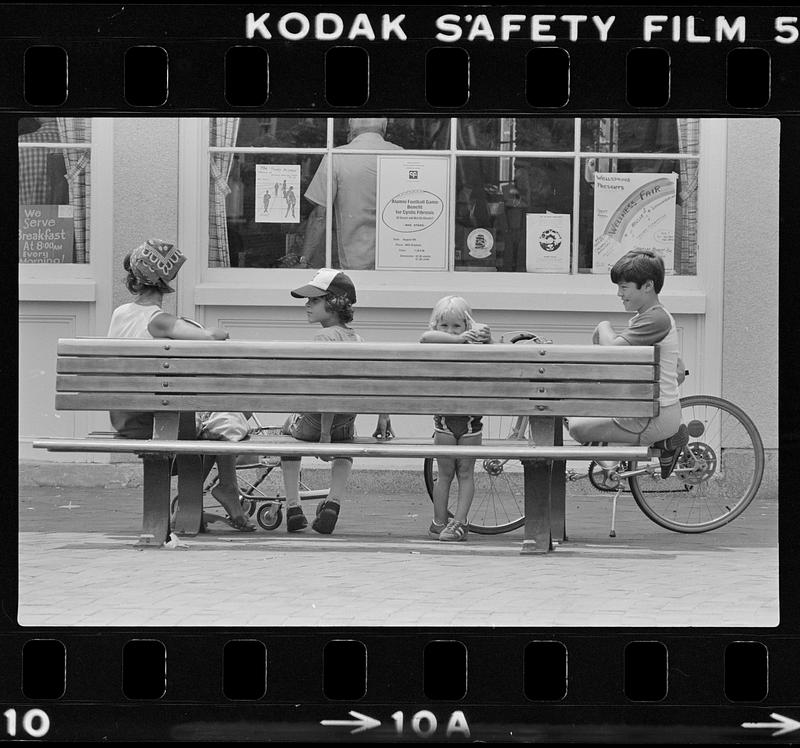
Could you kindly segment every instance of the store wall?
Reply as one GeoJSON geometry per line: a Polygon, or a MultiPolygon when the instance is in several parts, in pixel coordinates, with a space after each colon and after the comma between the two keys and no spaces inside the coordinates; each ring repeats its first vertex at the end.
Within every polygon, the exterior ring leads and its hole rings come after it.
{"type": "Polygon", "coordinates": [[[779,146],[780,124],[777,119],[730,119],[728,125],[727,181],[723,324],[723,396],[741,405],[755,421],[767,449],[776,449],[778,444],[778,316],[779,146]]]}
{"type": "MultiPolygon", "coordinates": [[[[125,254],[148,238],[157,238],[176,242],[178,230],[178,118],[117,118],[114,122],[114,223],[113,246],[113,307],[129,301],[131,297],[124,284],[125,273],[122,265],[125,254]]],[[[175,295],[166,295],[164,308],[175,312],[175,295]]],[[[196,261],[194,251],[189,261],[196,261]]]]}

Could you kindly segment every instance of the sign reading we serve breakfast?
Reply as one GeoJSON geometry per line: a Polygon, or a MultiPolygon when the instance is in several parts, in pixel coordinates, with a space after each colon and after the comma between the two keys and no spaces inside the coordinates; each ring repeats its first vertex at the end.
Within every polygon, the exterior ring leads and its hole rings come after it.
{"type": "Polygon", "coordinates": [[[649,249],[661,255],[668,273],[674,272],[674,251],[677,173],[606,173],[596,172],[594,176],[594,212],[593,273],[607,273],[617,260],[627,252],[636,249],[649,249]]]}
{"type": "Polygon", "coordinates": [[[74,230],[73,209],[71,205],[44,204],[40,205],[20,205],[18,229],[19,263],[71,263],[73,254],[73,240],[74,230]]]}
{"type": "Polygon", "coordinates": [[[449,235],[446,207],[449,203],[448,189],[449,161],[445,156],[379,156],[377,167],[376,242],[376,269],[393,270],[403,269],[426,270],[446,270],[449,235]]]}

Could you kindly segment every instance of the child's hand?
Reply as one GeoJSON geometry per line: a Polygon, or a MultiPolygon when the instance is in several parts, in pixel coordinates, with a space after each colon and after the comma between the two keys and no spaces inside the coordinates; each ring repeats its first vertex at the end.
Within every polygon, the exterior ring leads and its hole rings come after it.
{"type": "Polygon", "coordinates": [[[229,337],[229,333],[227,330],[220,328],[211,328],[210,330],[213,340],[227,340],[229,337]]]}

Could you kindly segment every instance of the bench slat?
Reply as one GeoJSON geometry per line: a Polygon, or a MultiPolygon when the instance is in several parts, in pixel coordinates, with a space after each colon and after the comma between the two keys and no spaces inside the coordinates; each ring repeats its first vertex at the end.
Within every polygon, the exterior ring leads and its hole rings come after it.
{"type": "Polygon", "coordinates": [[[363,395],[391,396],[451,396],[456,389],[461,397],[486,397],[490,398],[531,397],[541,399],[583,398],[643,400],[653,397],[653,384],[639,384],[604,382],[531,382],[526,380],[506,381],[465,381],[417,379],[348,379],[345,388],[341,378],[230,377],[203,376],[186,377],[58,375],[57,380],[57,392],[118,392],[162,394],[217,393],[224,391],[231,394],[320,395],[339,396],[343,389],[363,395]]]}
{"type": "MultiPolygon", "coordinates": [[[[311,360],[307,361],[234,359],[165,359],[159,358],[59,357],[56,370],[60,374],[146,374],[161,376],[209,375],[226,376],[254,376],[267,374],[275,376],[310,377],[335,375],[342,378],[349,376],[363,377],[365,362],[311,360]],[[169,364],[168,370],[162,366],[165,362],[169,364]]],[[[657,380],[656,367],[652,364],[553,364],[513,362],[500,366],[490,363],[438,363],[434,366],[426,362],[378,361],[369,363],[371,377],[398,379],[404,377],[425,377],[490,380],[507,379],[591,381],[609,381],[652,382],[657,380]]]]}
{"type": "Polygon", "coordinates": [[[615,460],[648,460],[653,453],[647,446],[616,446],[598,447],[566,446],[531,446],[517,442],[517,446],[496,446],[491,443],[473,446],[438,445],[431,443],[410,443],[377,442],[370,444],[341,442],[324,444],[294,441],[283,443],[196,441],[192,440],[44,439],[34,441],[32,446],[53,451],[86,451],[91,452],[197,454],[243,454],[292,456],[315,455],[366,457],[422,457],[439,456],[487,458],[580,460],[604,459],[615,460]]]}
{"type": "Polygon", "coordinates": [[[553,362],[647,363],[651,364],[657,361],[656,347],[650,346],[586,346],[523,344],[460,345],[405,343],[323,343],[259,341],[207,341],[83,338],[79,339],[59,339],[58,355],[119,356],[153,356],[154,342],[166,357],[275,358],[337,360],[381,360],[410,359],[452,361],[508,361],[553,362]]]}
{"type": "Polygon", "coordinates": [[[494,399],[461,397],[446,398],[440,397],[367,396],[339,395],[334,402],[330,397],[287,395],[274,396],[251,394],[195,395],[108,393],[56,393],[56,410],[99,410],[160,411],[190,410],[201,411],[306,412],[420,414],[448,414],[519,415],[606,416],[638,416],[651,417],[657,414],[658,404],[653,400],[592,400],[586,399],[552,400],[513,398],[498,398],[494,399]]]}

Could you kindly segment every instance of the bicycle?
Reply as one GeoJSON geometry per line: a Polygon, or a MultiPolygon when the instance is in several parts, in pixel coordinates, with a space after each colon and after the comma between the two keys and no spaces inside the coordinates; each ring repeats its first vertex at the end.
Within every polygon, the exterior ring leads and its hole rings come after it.
{"type": "MultiPolygon", "coordinates": [[[[251,517],[255,516],[256,521],[261,528],[268,531],[277,530],[283,519],[283,504],[286,500],[282,478],[269,480],[270,475],[280,467],[280,456],[263,456],[241,455],[237,460],[236,468],[239,487],[240,499],[244,512],[251,517]]],[[[301,501],[328,497],[329,488],[312,488],[303,482],[301,471],[299,493],[301,501]]],[[[249,419],[253,424],[247,437],[249,438],[280,430],[273,427],[265,427],[259,421],[256,415],[252,414],[249,419]]],[[[210,491],[218,482],[217,468],[214,466],[205,481],[203,488],[203,497],[211,496],[210,491]]],[[[219,507],[218,501],[211,499],[208,506],[219,507]]],[[[172,512],[174,513],[177,496],[172,502],[172,512]]]]}
{"type": "MultiPolygon", "coordinates": [[[[604,492],[614,492],[610,536],[615,537],[616,503],[626,484],[637,505],[650,520],[668,530],[685,533],[701,533],[719,528],[740,516],[751,503],[761,484],[765,461],[763,443],[755,424],[740,407],[722,398],[708,395],[694,395],[681,398],[681,422],[687,425],[690,441],[681,452],[673,473],[664,481],[657,458],[642,465],[634,461],[601,465],[595,461],[590,462],[585,474],[569,469],[566,476],[570,483],[587,477],[595,488],[604,492]]],[[[479,534],[494,534],[514,531],[525,522],[523,471],[521,462],[507,459],[487,459],[476,462],[475,491],[468,528],[479,534]]],[[[526,440],[530,432],[529,416],[484,418],[484,437],[526,440]]],[[[423,469],[425,485],[432,502],[435,479],[435,458],[426,458],[423,469]]],[[[539,343],[550,342],[523,330],[508,335],[523,335],[539,343]]]]}

